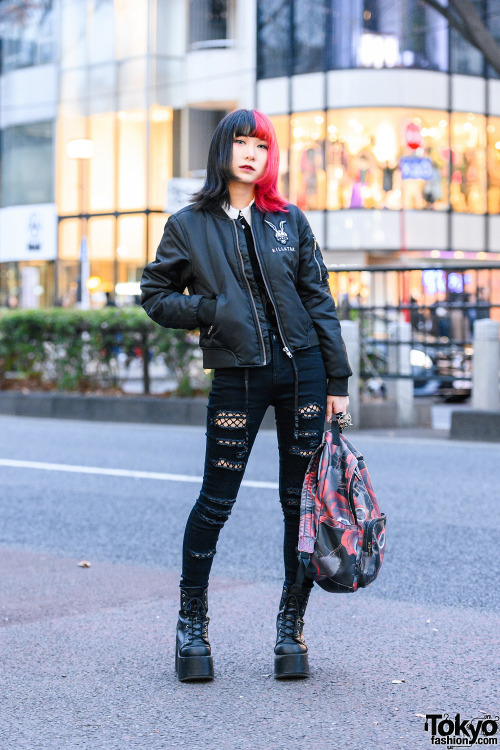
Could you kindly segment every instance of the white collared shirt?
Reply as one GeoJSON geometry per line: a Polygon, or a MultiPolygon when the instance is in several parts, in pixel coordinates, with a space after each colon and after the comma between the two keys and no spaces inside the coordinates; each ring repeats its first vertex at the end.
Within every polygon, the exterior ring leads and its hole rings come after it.
{"type": "Polygon", "coordinates": [[[251,207],[254,202],[254,198],[245,208],[241,209],[237,209],[230,205],[223,205],[224,210],[231,219],[238,219],[239,214],[240,210],[244,218],[251,227],[251,207]]]}

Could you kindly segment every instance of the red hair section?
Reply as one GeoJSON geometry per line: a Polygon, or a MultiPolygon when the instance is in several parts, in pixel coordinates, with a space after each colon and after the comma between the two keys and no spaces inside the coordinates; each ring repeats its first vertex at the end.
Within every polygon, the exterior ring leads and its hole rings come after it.
{"type": "Polygon", "coordinates": [[[265,141],[268,145],[268,156],[265,174],[255,184],[255,202],[258,209],[263,212],[269,212],[288,211],[287,206],[287,201],[280,195],[277,184],[279,171],[279,162],[280,158],[277,137],[274,127],[270,119],[263,113],[257,110],[252,110],[255,121],[255,129],[250,135],[265,141]]]}

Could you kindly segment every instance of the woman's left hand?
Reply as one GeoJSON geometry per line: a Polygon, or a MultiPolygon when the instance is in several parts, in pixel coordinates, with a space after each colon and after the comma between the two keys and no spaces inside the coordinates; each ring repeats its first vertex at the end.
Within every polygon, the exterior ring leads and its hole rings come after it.
{"type": "Polygon", "coordinates": [[[337,396],[327,395],[326,421],[331,422],[333,416],[340,412],[347,413],[347,408],[349,404],[349,396],[337,396]]]}

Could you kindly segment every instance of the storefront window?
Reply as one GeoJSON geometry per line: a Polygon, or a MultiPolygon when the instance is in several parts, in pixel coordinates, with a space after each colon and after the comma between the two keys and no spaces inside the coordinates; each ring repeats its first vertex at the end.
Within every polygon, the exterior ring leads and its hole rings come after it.
{"type": "Polygon", "coordinates": [[[500,118],[489,118],[487,129],[487,139],[488,143],[487,152],[487,172],[488,182],[487,207],[488,213],[495,214],[500,213],[500,118]]]}
{"type": "Polygon", "coordinates": [[[82,181],[84,175],[83,170],[88,168],[81,164],[79,159],[69,158],[67,150],[68,143],[73,139],[88,138],[86,117],[75,113],[66,106],[62,106],[59,110],[56,151],[57,155],[56,168],[56,201],[59,215],[64,215],[80,213],[83,200],[82,192],[84,187],[82,181]]]}
{"type": "Polygon", "coordinates": [[[403,204],[406,208],[443,210],[447,208],[448,163],[449,159],[447,113],[429,110],[375,109],[350,109],[328,112],[326,159],[327,208],[331,210],[346,208],[377,208],[400,209],[403,204]]]}
{"type": "Polygon", "coordinates": [[[58,267],[57,277],[58,281],[58,298],[55,302],[64,307],[70,307],[76,304],[77,300],[79,279],[80,237],[80,221],[77,219],[67,219],[59,222],[58,259],[57,263],[58,267]]]}
{"type": "Polygon", "coordinates": [[[93,144],[93,155],[89,162],[89,212],[113,211],[116,203],[115,188],[115,127],[116,117],[114,112],[100,115],[95,115],[89,118],[89,137],[93,144]]]}
{"type": "Polygon", "coordinates": [[[91,307],[100,307],[106,304],[106,292],[113,294],[115,282],[115,228],[116,220],[112,217],[99,217],[90,219],[88,223],[88,246],[90,287],[89,287],[91,307]]]}
{"type": "Polygon", "coordinates": [[[123,111],[118,112],[118,173],[119,177],[118,188],[118,210],[146,209],[146,122],[144,109],[137,110],[123,111]]]}
{"type": "Polygon", "coordinates": [[[164,228],[168,218],[168,214],[160,213],[162,214],[153,213],[149,215],[149,234],[148,263],[155,260],[157,250],[163,235],[164,228]]]}
{"type": "Polygon", "coordinates": [[[1,206],[23,205],[41,203],[52,203],[54,199],[53,160],[53,123],[49,121],[14,126],[4,129],[0,134],[0,148],[1,160],[0,164],[1,206]]]}
{"type": "Polygon", "coordinates": [[[289,185],[290,131],[290,118],[285,115],[281,116],[275,116],[270,118],[275,128],[280,150],[280,159],[279,170],[278,187],[280,192],[285,198],[289,198],[289,185]]]}
{"type": "Polygon", "coordinates": [[[451,123],[452,171],[450,189],[450,201],[454,211],[480,214],[486,212],[486,166],[485,162],[486,142],[486,120],[484,116],[472,113],[453,113],[451,123]]]}
{"type": "Polygon", "coordinates": [[[296,204],[303,210],[321,210],[325,208],[326,192],[326,176],[324,158],[325,120],[324,114],[320,111],[303,114],[294,114],[291,119],[292,139],[290,153],[290,201],[296,204]]]}
{"type": "Polygon", "coordinates": [[[172,155],[173,151],[172,134],[172,108],[155,106],[150,111],[150,139],[149,172],[150,185],[149,190],[149,208],[164,210],[166,204],[167,186],[168,181],[172,176],[172,155]]]}
{"type": "Polygon", "coordinates": [[[118,268],[118,282],[135,282],[140,280],[143,269],[147,261],[146,254],[146,215],[126,215],[118,218],[117,254],[118,268]]]}

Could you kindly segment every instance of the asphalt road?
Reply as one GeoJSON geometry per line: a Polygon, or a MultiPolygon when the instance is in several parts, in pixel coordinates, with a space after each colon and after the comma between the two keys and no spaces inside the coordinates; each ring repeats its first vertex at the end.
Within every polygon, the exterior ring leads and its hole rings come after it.
{"type": "Polygon", "coordinates": [[[245,476],[246,483],[219,540],[209,591],[210,634],[217,678],[210,684],[179,684],[173,669],[180,557],[184,524],[198,493],[204,455],[204,429],[193,427],[154,426],[0,417],[0,748],[7,750],[93,750],[179,748],[190,750],[421,750],[433,747],[424,716],[431,713],[471,719],[499,712],[500,567],[497,541],[500,531],[499,446],[424,438],[351,431],[350,439],[363,450],[383,512],[388,514],[388,548],[380,577],[369,589],[343,596],[314,589],[305,618],[312,676],[308,681],[279,683],[272,678],[275,620],[282,582],[282,517],[276,490],[278,460],[275,434],[269,431],[259,433],[245,476]],[[82,559],[91,562],[90,569],[77,566],[82,559]]]}

